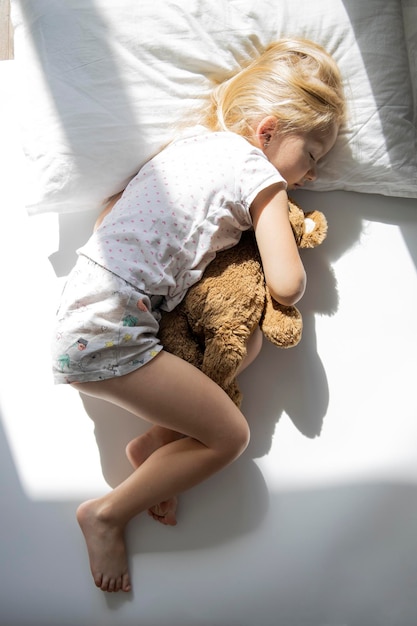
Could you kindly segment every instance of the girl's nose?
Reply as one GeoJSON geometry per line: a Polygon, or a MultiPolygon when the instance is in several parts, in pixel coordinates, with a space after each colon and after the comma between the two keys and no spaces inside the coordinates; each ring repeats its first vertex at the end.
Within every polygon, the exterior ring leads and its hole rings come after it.
{"type": "Polygon", "coordinates": [[[312,166],[305,176],[306,180],[313,182],[314,181],[317,179],[317,173],[316,166],[312,166]]]}

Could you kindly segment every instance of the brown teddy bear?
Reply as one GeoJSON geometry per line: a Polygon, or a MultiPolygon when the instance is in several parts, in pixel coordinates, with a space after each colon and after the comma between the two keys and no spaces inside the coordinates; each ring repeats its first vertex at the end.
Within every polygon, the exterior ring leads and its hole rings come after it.
{"type": "MultiPolygon", "coordinates": [[[[159,336],[162,344],[166,350],[186,360],[199,368],[223,388],[237,405],[241,404],[242,396],[236,380],[236,372],[246,353],[246,342],[258,324],[267,340],[280,347],[286,348],[294,346],[300,341],[302,332],[302,320],[300,312],[293,306],[284,306],[273,300],[266,286],[261,262],[253,232],[246,231],[236,246],[219,253],[206,269],[201,280],[189,289],[183,301],[172,312],[163,312],[160,324],[159,336]]],[[[292,199],[289,203],[290,220],[298,247],[311,248],[317,246],[326,238],[327,224],[324,214],[316,210],[306,214],[292,199]]]]}

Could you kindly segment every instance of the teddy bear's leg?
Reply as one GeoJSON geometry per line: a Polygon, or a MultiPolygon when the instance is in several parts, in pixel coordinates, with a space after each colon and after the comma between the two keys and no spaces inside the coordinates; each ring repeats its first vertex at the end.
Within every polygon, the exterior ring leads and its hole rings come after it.
{"type": "Polygon", "coordinates": [[[211,334],[205,338],[205,347],[203,359],[202,371],[208,375],[225,390],[234,379],[237,371],[243,360],[246,355],[246,345],[251,333],[245,325],[240,328],[228,328],[222,327],[215,333],[211,334]]]}
{"type": "Polygon", "coordinates": [[[233,341],[227,341],[223,334],[221,338],[213,338],[207,342],[203,359],[202,371],[218,384],[229,396],[239,409],[242,401],[242,395],[235,376],[238,369],[246,355],[245,343],[235,344],[235,349],[229,348],[233,341]]]}
{"type": "Polygon", "coordinates": [[[202,368],[202,352],[201,347],[192,332],[187,319],[180,306],[170,312],[163,312],[160,324],[158,336],[165,350],[187,361],[200,369],[202,368]]]}

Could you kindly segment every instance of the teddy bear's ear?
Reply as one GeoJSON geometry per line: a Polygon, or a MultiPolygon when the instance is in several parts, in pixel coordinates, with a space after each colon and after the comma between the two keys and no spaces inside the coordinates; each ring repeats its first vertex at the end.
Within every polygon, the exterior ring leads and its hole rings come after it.
{"type": "Polygon", "coordinates": [[[313,248],[321,244],[327,236],[327,221],[325,215],[319,211],[315,210],[310,212],[305,213],[304,220],[304,231],[298,245],[302,248],[313,248]]]}

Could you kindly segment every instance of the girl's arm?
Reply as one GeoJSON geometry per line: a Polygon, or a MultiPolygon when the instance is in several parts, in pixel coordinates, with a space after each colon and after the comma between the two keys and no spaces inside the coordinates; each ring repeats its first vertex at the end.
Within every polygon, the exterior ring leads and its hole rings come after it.
{"type": "Polygon", "coordinates": [[[286,192],[279,183],[271,186],[260,192],[252,203],[250,209],[257,242],[262,261],[266,282],[273,298],[280,303],[286,306],[294,305],[303,295],[306,285],[306,274],[298,250],[289,220],[288,197],[286,192]]]}

